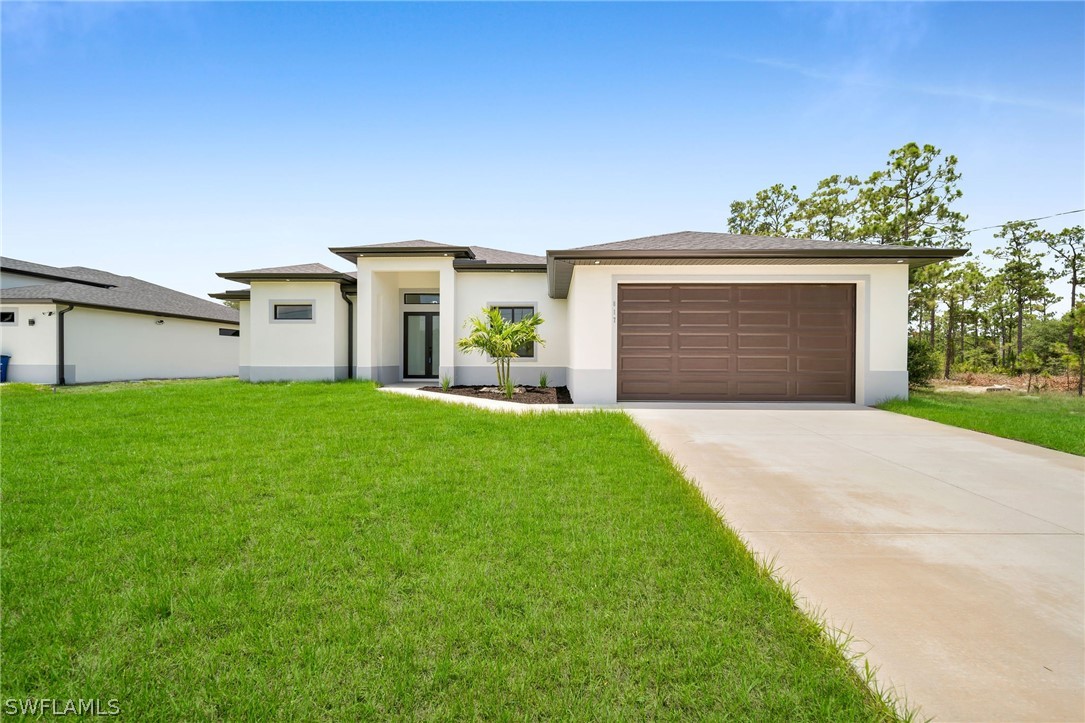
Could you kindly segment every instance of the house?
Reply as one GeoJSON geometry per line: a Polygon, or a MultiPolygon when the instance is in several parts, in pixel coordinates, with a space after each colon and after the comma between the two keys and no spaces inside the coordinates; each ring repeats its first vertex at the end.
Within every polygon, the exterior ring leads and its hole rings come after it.
{"type": "Polygon", "coordinates": [[[446,378],[457,384],[494,383],[496,374],[486,359],[456,350],[466,320],[486,306],[497,306],[509,319],[538,311],[545,321],[540,331],[546,342],[513,362],[514,381],[533,385],[544,371],[552,385],[567,385],[575,403],[602,404],[624,401],[854,401],[865,405],[907,393],[908,270],[961,255],[963,251],[700,232],[682,232],[545,253],[545,258],[475,246],[449,245],[420,240],[329,249],[355,267],[348,273],[313,264],[218,274],[249,288],[211,295],[240,302],[242,332],[240,377],[248,380],[369,378],[383,383],[446,378]]]}
{"type": "Polygon", "coordinates": [[[85,267],[56,267],[8,258],[0,258],[0,353],[11,356],[7,381],[58,384],[161,378],[228,376],[237,374],[240,335],[239,314],[234,309],[141,280],[85,267]]]}

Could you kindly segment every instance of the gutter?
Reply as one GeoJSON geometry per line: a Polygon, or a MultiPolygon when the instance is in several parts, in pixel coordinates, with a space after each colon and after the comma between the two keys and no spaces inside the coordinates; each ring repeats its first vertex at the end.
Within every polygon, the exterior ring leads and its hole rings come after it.
{"type": "Polygon", "coordinates": [[[65,365],[65,354],[64,315],[74,309],[74,305],[69,304],[67,308],[62,310],[58,311],[58,322],[57,326],[58,342],[57,385],[62,386],[66,385],[64,369],[65,365]]]}
{"type": "Polygon", "coordinates": [[[348,360],[347,379],[349,380],[354,379],[354,314],[354,304],[349,298],[345,290],[341,290],[341,294],[348,307],[347,321],[348,327],[347,333],[348,337],[348,360]]]}

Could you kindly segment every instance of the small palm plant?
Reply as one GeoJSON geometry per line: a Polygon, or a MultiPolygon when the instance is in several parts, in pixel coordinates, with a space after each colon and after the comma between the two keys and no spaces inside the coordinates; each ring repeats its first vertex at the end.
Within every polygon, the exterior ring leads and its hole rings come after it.
{"type": "Polygon", "coordinates": [[[469,353],[478,353],[486,355],[495,366],[497,375],[497,386],[501,388],[507,398],[512,398],[514,389],[511,379],[511,360],[520,356],[516,351],[530,344],[545,345],[545,341],[539,336],[538,328],[544,321],[537,313],[516,322],[506,320],[497,308],[485,307],[479,315],[468,319],[464,326],[470,330],[466,336],[458,340],[457,345],[460,350],[469,353]]]}

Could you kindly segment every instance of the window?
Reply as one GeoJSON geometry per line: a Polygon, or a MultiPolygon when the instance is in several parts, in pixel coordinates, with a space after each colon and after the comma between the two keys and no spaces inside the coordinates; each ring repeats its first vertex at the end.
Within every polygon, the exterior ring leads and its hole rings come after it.
{"type": "Polygon", "coordinates": [[[440,298],[438,293],[405,293],[403,303],[406,304],[440,304],[440,298]]]}
{"type": "Polygon", "coordinates": [[[309,321],[313,320],[313,304],[275,304],[273,318],[278,321],[309,321]]]}
{"type": "Polygon", "coordinates": [[[9,311],[0,311],[0,324],[5,325],[17,325],[17,318],[16,313],[13,309],[9,311]]]}
{"type": "MultiPolygon", "coordinates": [[[[517,322],[531,316],[536,313],[534,306],[504,306],[498,305],[496,307],[503,318],[508,322],[517,322]]],[[[533,343],[529,343],[516,350],[517,355],[522,358],[535,358],[535,348],[533,343]]]]}
{"type": "Polygon", "coordinates": [[[227,337],[240,337],[240,329],[219,328],[219,335],[227,337]]]}

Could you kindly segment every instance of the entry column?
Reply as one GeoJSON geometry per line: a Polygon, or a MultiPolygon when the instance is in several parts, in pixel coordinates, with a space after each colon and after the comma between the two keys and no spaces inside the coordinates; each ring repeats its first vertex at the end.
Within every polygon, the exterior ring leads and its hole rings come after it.
{"type": "Polygon", "coordinates": [[[446,263],[441,266],[439,273],[440,312],[439,319],[440,324],[439,345],[439,379],[447,378],[455,383],[454,371],[455,345],[457,333],[455,294],[455,272],[452,259],[447,259],[446,263]]]}

